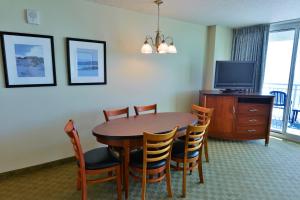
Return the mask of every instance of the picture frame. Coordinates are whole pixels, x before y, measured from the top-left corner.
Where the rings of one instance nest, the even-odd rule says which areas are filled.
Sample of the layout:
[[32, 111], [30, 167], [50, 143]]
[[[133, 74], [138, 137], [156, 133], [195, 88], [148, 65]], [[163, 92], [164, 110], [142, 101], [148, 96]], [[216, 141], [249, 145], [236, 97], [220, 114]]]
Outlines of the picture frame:
[[106, 62], [106, 42], [104, 41], [74, 38], [66, 37], [67, 54], [68, 74], [68, 81], [69, 85], [107, 85]]
[[53, 36], [46, 35], [30, 34], [25, 33], [5, 32], [0, 32], [1, 38], [1, 44], [5, 78], [5, 84], [7, 88], [22, 87], [30, 87], [53, 86], [57, 85], [56, 81], [55, 62], [54, 47]]

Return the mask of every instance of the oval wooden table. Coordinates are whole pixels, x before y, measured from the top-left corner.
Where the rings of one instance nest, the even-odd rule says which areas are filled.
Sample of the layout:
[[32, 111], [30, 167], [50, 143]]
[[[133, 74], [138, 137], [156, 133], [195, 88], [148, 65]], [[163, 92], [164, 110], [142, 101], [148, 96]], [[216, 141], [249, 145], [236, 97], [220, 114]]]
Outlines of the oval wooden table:
[[147, 114], [137, 116], [133, 116], [128, 118], [120, 118], [105, 122], [95, 127], [92, 131], [98, 142], [112, 146], [116, 147], [120, 147], [124, 148], [122, 158], [123, 156], [124, 176], [123, 180], [124, 182], [125, 196], [128, 200], [129, 182], [129, 174], [130, 150], [143, 146], [142, 145], [143, 132], [147, 131], [153, 133], [164, 133], [170, 131], [177, 126], [179, 127], [176, 137], [182, 136], [184, 134], [183, 130], [185, 130], [189, 124], [196, 124], [198, 120], [197, 116], [190, 113], [172, 112], [167, 113]]

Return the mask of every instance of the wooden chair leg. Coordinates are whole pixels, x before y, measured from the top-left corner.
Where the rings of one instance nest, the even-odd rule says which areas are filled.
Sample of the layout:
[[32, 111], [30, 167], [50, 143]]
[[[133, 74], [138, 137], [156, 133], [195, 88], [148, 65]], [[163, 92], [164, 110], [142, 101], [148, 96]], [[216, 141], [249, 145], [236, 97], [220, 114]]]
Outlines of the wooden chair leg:
[[200, 153], [198, 161], [198, 171], [199, 175], [200, 183], [204, 183], [204, 179], [202, 165], [202, 151], [203, 147], [201, 145], [200, 152]]
[[146, 180], [147, 176], [146, 171], [146, 167], [143, 168], [142, 183], [142, 195], [141, 193], [142, 197], [142, 200], [145, 200], [146, 198]]
[[[192, 168], [193, 167], [193, 163], [189, 163], [189, 167]], [[188, 174], [192, 175], [192, 169], [190, 169], [190, 173]]]
[[205, 136], [204, 141], [204, 150], [206, 162], [209, 162], [208, 147], [208, 141], [207, 136]]
[[117, 190], [118, 196], [118, 200], [122, 200], [122, 192], [121, 177], [121, 172], [120, 168], [121, 168], [119, 165], [116, 169], [116, 173], [117, 179], [116, 178], [117, 184]]
[[82, 200], [87, 200], [87, 184], [86, 175], [85, 174], [81, 176], [81, 184], [82, 196]]
[[122, 148], [120, 151], [120, 158], [121, 162], [120, 167], [121, 165], [120, 170], [121, 180], [122, 186], [122, 190], [125, 191], [125, 181], [124, 174], [125, 176], [125, 172], [124, 168], [125, 170], [124, 162], [125, 164], [124, 159], [124, 152]]
[[169, 163], [166, 169], [166, 181], [167, 187], [168, 197], [172, 197], [173, 195], [172, 196], [171, 181], [171, 176], [170, 169], [170, 165]]
[[77, 190], [81, 190], [81, 184], [80, 175], [81, 177], [80, 171], [78, 171], [77, 178]]
[[183, 176], [182, 191], [182, 197], [185, 198], [186, 196], [186, 182], [187, 168], [187, 164], [185, 161], [183, 164]]

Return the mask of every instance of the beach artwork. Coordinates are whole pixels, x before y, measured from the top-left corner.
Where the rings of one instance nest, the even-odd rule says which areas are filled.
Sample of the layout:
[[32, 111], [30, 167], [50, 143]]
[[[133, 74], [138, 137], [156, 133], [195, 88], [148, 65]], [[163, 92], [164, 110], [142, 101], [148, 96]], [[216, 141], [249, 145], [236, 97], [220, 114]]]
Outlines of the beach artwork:
[[107, 84], [106, 75], [106, 42], [104, 41], [93, 40], [76, 38], [66, 38], [67, 54], [68, 71], [68, 75], [69, 85], [103, 85]]
[[45, 68], [43, 54], [43, 47], [40, 45], [17, 44], [16, 44], [15, 45], [15, 55], [16, 61], [17, 73], [18, 77], [45, 77]]
[[0, 32], [0, 38], [2, 42], [2, 55], [4, 63], [5, 83], [7, 88], [20, 87], [29, 87], [52, 86], [56, 86], [55, 65], [54, 51], [53, 36], [43, 35], [28, 34], [24, 33], [4, 32]]
[[78, 76], [81, 77], [98, 77], [98, 53], [97, 49], [90, 49], [78, 48], [77, 51], [77, 66]]

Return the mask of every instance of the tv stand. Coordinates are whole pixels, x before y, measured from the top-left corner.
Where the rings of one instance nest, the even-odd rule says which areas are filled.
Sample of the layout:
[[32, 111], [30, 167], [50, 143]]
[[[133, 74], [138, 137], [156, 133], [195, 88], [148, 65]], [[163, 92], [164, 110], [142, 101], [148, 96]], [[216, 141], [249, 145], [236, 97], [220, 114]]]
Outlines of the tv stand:
[[224, 93], [220, 91], [200, 91], [200, 105], [206, 107], [214, 108], [214, 111], [210, 126], [208, 130], [208, 137], [231, 140], [246, 140], [265, 139], [265, 145], [268, 145], [269, 141], [271, 118], [274, 96], [270, 95], [265, 95], [254, 93], [245, 93], [247, 92], [239, 93], [234, 92], [232, 93]]

